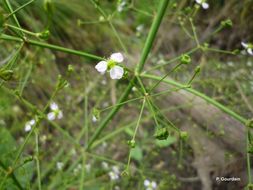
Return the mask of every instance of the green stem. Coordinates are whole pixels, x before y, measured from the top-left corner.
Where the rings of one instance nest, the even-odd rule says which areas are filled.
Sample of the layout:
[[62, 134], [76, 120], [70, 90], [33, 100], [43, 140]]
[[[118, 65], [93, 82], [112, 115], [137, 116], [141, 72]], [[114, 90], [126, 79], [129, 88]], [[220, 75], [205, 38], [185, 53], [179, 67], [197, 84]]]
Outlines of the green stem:
[[[11, 13], [13, 13], [13, 10], [11, 5], [9, 1], [10, 0], [4, 0], [4, 2], [6, 5], [11, 15], [12, 14], [12, 16], [17, 26], [17, 27], [21, 28], [21, 27], [17, 18], [14, 12], [14, 14]], [[23, 36], [25, 35], [23, 34], [21, 30], [22, 37]]]
[[[247, 120], [247, 119], [234, 112], [230, 109], [221, 104], [213, 99], [199, 92], [198, 91], [191, 88], [185, 88], [185, 85], [169, 79], [164, 79], [163, 82], [179, 88], [181, 88], [203, 99], [214, 106], [233, 117], [235, 119], [242, 123], [244, 125], [246, 124]], [[158, 80], [158, 82], [161, 78], [162, 77], [146, 74], [142, 74], [141, 76], [145, 78], [153, 79], [154, 80]]]
[[251, 168], [250, 157], [250, 153], [248, 153], [249, 144], [250, 142], [249, 141], [249, 137], [250, 133], [249, 135], [250, 132], [248, 128], [247, 129], [247, 135], [246, 133], [247, 137], [246, 143], [247, 157], [246, 156], [247, 164], [247, 170], [248, 180], [248, 184], [252, 185], [250, 184], [252, 183], [251, 180]]
[[[81, 51], [70, 49], [59, 46], [46, 43], [45, 43], [38, 41], [34, 40], [30, 40], [26, 39], [25, 42], [25, 43], [36, 46], [49, 49], [58, 51], [66, 53], [71, 54], [88, 58], [98, 60], [104, 60], [104, 58], [91, 54]], [[1, 36], [0, 34], [0, 39], [6, 40], [10, 41], [23, 42], [24, 40], [20, 38], [4, 34], [2, 34]]]
[[[158, 12], [152, 24], [149, 34], [145, 43], [143, 51], [141, 55], [141, 59], [138, 65], [137, 66], [136, 71], [137, 75], [141, 72], [143, 68], [150, 51], [153, 43], [155, 39], [156, 34], [161, 23], [163, 17], [166, 11], [166, 10], [169, 0], [161, 0], [159, 5]], [[113, 109], [111, 111], [101, 123], [91, 138], [86, 148], [88, 150], [99, 135], [113, 117], [114, 117], [121, 107], [121, 105], [120, 105], [118, 106], [117, 106]], [[118, 102], [118, 104], [126, 100], [132, 89], [134, 82], [135, 84], [136, 77], [134, 77], [129, 84], [121, 96]]]
[[38, 129], [35, 129], [34, 133], [35, 132], [36, 149], [36, 159], [37, 175], [38, 185], [38, 189], [41, 190], [41, 178], [40, 169], [39, 154], [39, 140], [38, 133]]
[[30, 0], [30, 1], [21, 6], [14, 11], [12, 12], [8, 15], [7, 15], [6, 19], [7, 19], [12, 16], [16, 13], [24, 8], [33, 2], [34, 2], [34, 0]]

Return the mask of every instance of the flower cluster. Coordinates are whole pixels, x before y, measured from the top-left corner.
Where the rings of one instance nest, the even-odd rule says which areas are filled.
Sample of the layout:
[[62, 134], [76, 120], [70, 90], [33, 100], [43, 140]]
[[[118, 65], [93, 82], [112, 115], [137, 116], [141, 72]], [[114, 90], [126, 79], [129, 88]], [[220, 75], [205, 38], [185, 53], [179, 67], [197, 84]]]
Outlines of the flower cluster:
[[208, 9], [209, 8], [209, 4], [205, 1], [207, 0], [195, 0], [196, 3], [202, 6], [203, 9]]
[[253, 55], [253, 45], [249, 43], [241, 42], [241, 45], [244, 47], [248, 54]]
[[118, 64], [123, 62], [124, 60], [124, 58], [122, 54], [120, 53], [113, 53], [108, 60], [104, 61], [100, 61], [95, 67], [96, 70], [102, 74], [103, 74], [107, 71], [111, 72], [110, 73], [110, 77], [113, 79], [120, 79], [122, 78], [124, 73], [124, 69], [120, 66]]
[[112, 172], [111, 170], [108, 174], [109, 175], [111, 180], [114, 181], [119, 179], [120, 172], [118, 167], [117, 166], [113, 166], [112, 168]]
[[58, 105], [54, 102], [50, 104], [51, 113], [50, 111], [47, 115], [48, 120], [52, 121], [56, 119], [56, 118], [59, 119], [63, 118], [63, 114], [61, 110], [59, 109]]
[[25, 132], [29, 132], [32, 128], [32, 126], [34, 126], [36, 122], [35, 121], [33, 118], [32, 120], [28, 121], [25, 125], [25, 129], [24, 127]]
[[154, 181], [150, 181], [147, 179], [145, 180], [144, 181], [144, 185], [146, 189], [147, 190], [155, 190], [157, 187], [157, 183]]

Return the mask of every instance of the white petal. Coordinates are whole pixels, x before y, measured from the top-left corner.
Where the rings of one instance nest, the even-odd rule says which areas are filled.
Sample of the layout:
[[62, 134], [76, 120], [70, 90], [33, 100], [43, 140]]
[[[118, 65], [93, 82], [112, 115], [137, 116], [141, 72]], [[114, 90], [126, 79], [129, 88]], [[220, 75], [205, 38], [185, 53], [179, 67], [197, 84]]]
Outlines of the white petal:
[[113, 53], [110, 57], [110, 59], [118, 63], [119, 63], [123, 62], [124, 58], [122, 54], [120, 53]]
[[93, 114], [92, 119], [92, 120], [94, 123], [98, 120], [97, 119]]
[[150, 181], [146, 179], [145, 181], [144, 179], [144, 186], [149, 186], [150, 185]]
[[248, 48], [248, 44], [243, 42], [241, 42], [241, 44], [244, 48]]
[[62, 119], [63, 118], [63, 114], [61, 110], [60, 110], [57, 116], [58, 119]]
[[55, 113], [53, 112], [51, 112], [47, 114], [47, 116], [48, 120], [53, 121], [51, 120], [55, 120]]
[[54, 102], [50, 104], [51, 111], [52, 110], [58, 110], [58, 105]]
[[110, 71], [110, 77], [113, 79], [121, 79], [124, 73], [124, 69], [122, 67], [118, 66], [114, 66]]
[[202, 2], [202, 0], [195, 0], [196, 3], [201, 4]]
[[157, 186], [156, 182], [152, 181], [151, 184], [151, 185], [154, 190]]
[[27, 132], [31, 130], [31, 126], [28, 122], [25, 126], [25, 129], [23, 129]]
[[247, 51], [250, 55], [253, 55], [253, 52], [251, 48], [248, 48]]
[[31, 126], [35, 124], [35, 120], [33, 119], [29, 121], [29, 123]]
[[101, 73], [105, 73], [106, 69], [107, 71], [107, 67], [108, 63], [105, 61], [100, 61], [95, 67], [96, 70]]
[[209, 8], [209, 4], [205, 2], [203, 2], [202, 5], [203, 9], [208, 9]]

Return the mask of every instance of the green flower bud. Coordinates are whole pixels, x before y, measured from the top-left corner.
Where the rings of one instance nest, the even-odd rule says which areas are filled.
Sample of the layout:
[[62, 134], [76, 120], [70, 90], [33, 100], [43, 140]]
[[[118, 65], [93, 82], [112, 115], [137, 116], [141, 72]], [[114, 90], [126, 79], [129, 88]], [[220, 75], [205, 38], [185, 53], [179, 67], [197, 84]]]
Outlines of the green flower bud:
[[13, 76], [13, 70], [5, 69], [0, 69], [0, 78], [6, 81], [11, 80], [11, 79]]
[[48, 30], [46, 30], [40, 33], [37, 33], [37, 37], [41, 38], [39, 39], [47, 40], [48, 39], [50, 35], [50, 31]]
[[191, 57], [187, 54], [183, 54], [182, 56], [181, 54], [180, 61], [182, 64], [189, 64], [191, 61]]
[[180, 134], [180, 138], [183, 140], [187, 140], [189, 136], [189, 134], [185, 131], [181, 131]]
[[135, 140], [133, 139], [131, 140], [130, 140], [127, 142], [128, 144], [131, 148], [135, 148], [136, 144]]
[[166, 140], [168, 138], [169, 134], [168, 130], [166, 130], [168, 129], [164, 127], [162, 128], [158, 127], [160, 128], [157, 128], [155, 132], [154, 137], [159, 140]]
[[228, 27], [229, 28], [233, 26], [233, 24], [231, 20], [230, 19], [226, 19], [228, 20], [221, 21], [221, 26], [225, 28], [226, 27]]
[[57, 86], [57, 90], [60, 90], [66, 87], [68, 87], [69, 83], [68, 84], [67, 80], [66, 80], [61, 76], [63, 75], [58, 75], [58, 81]]

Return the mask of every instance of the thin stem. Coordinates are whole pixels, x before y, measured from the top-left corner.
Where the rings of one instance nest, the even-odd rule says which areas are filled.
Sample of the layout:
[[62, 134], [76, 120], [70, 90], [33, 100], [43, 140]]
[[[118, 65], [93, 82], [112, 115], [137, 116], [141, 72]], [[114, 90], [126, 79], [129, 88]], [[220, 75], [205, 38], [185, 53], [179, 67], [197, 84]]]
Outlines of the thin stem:
[[[11, 15], [11, 13], [13, 13], [13, 10], [11, 5], [9, 1], [10, 0], [4, 0], [4, 2], [6, 5]], [[15, 14], [16, 13], [13, 14], [12, 15], [12, 16], [17, 26], [17, 27], [21, 28], [20, 24]], [[24, 36], [23, 32], [21, 31], [22, 36]]]
[[194, 38], [198, 47], [200, 46], [200, 45], [197, 35], [195, 26], [194, 26], [192, 18], [188, 19], [190, 20], [191, 25], [194, 36]]
[[166, 74], [155, 84], [150, 88], [149, 93], [153, 91], [165, 78], [169, 76], [169, 74], [171, 74], [173, 72], [183, 64], [181, 63], [178, 64], [173, 68]]
[[34, 2], [34, 0], [31, 0], [29, 1], [23, 5], [18, 8], [14, 11], [7, 15], [6, 20], [10, 17], [17, 13], [17, 12], [21, 10], [27, 6]]
[[[250, 184], [250, 186], [252, 182], [251, 181], [251, 167], [250, 158], [250, 154], [251, 153], [247, 152], [247, 158], [246, 156], [247, 162], [247, 170], [248, 180], [248, 184]], [[246, 150], [248, 151], [250, 141], [249, 143], [249, 140], [250, 132], [248, 128], [247, 128], [246, 132], [247, 132], [246, 136], [247, 134], [246, 147], [247, 149]]]
[[88, 58], [98, 60], [104, 60], [104, 58], [91, 54], [81, 51], [70, 49], [59, 46], [46, 43], [41, 42], [34, 40], [28, 40], [28, 39], [24, 41], [22, 38], [20, 38], [4, 34], [3, 33], [0, 37], [0, 39], [12, 41], [23, 42], [23, 41], [28, 44], [36, 46], [53, 50], [60, 51], [66, 53], [71, 54]]
[[38, 135], [39, 137], [38, 133], [38, 129], [37, 129], [34, 131], [35, 133], [36, 149], [36, 161], [37, 175], [38, 185], [38, 189], [41, 190], [41, 176], [40, 169], [39, 154], [39, 140]]

